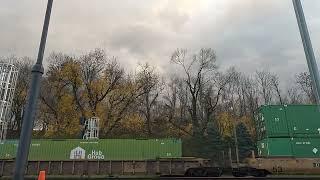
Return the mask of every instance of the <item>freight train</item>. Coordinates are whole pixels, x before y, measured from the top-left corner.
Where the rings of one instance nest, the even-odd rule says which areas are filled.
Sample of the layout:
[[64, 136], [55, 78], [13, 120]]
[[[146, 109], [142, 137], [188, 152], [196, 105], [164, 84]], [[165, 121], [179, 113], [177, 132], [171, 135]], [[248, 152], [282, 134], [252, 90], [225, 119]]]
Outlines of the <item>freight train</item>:
[[[223, 166], [212, 166], [213, 162], [208, 159], [182, 156], [182, 141], [179, 139], [113, 139], [79, 140], [33, 140], [30, 149], [28, 167], [27, 165], [26, 174], [31, 175], [36, 175], [40, 170], [44, 170], [50, 175], [85, 175], [89, 176], [98, 175], [173, 175], [196, 176], [219, 176], [230, 173], [236, 176], [265, 176], [269, 174], [315, 174], [320, 175], [320, 135], [320, 114], [317, 106], [311, 105], [270, 105], [266, 106], [262, 106], [257, 110], [255, 121], [259, 140], [257, 143], [257, 158], [253, 152], [252, 157], [249, 157], [239, 164], [229, 162], [227, 167]], [[18, 142], [14, 140], [8, 140], [0, 144], [0, 176], [11, 176], [14, 165], [14, 160]]]
[[[209, 166], [209, 160], [200, 158], [188, 157], [182, 157], [182, 141], [179, 139], [95, 139], [91, 140], [77, 139], [58, 139], [46, 140], [32, 140], [28, 158], [28, 163], [26, 171], [26, 175], [36, 175], [41, 170], [45, 170], [50, 175], [87, 175], [89, 176], [98, 175], [167, 175], [174, 174], [183, 175], [187, 169], [192, 168]], [[14, 160], [18, 144], [18, 140], [8, 140], [0, 144], [0, 176], [11, 176], [13, 172]]]
[[257, 145], [257, 150], [258, 158], [250, 158], [246, 159], [246, 166], [249, 167], [259, 169], [264, 169], [273, 174], [320, 174], [320, 114], [318, 105], [263, 105], [257, 111], [255, 121], [258, 140]]

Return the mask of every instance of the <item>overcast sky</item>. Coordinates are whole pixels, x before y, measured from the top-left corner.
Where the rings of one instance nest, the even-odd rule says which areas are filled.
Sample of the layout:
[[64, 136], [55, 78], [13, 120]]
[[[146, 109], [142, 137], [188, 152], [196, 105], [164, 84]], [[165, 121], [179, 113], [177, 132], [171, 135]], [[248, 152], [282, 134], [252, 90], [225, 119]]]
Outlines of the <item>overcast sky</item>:
[[[174, 69], [170, 63], [170, 55], [177, 48], [186, 48], [191, 51], [196, 51], [203, 47], [209, 47], [216, 50], [219, 66], [224, 69], [230, 66], [235, 66], [242, 71], [251, 73], [258, 69], [267, 69], [278, 74], [282, 80], [287, 80], [295, 74], [306, 69], [306, 62], [291, 0], [55, 0], [53, 6], [46, 49], [46, 55], [53, 51], [63, 52], [76, 55], [84, 53], [97, 48], [105, 49], [110, 55], [117, 56], [120, 62], [128, 69], [134, 69], [138, 63], [149, 62], [153, 65], [157, 66], [159, 71], [163, 73], [170, 72]], [[8, 56], [12, 55], [36, 57], [39, 44], [46, 4], [46, 0], [1, 0], [0, 11], [0, 56]], [[318, 64], [320, 56], [320, 0], [302, 0], [303, 6]]]

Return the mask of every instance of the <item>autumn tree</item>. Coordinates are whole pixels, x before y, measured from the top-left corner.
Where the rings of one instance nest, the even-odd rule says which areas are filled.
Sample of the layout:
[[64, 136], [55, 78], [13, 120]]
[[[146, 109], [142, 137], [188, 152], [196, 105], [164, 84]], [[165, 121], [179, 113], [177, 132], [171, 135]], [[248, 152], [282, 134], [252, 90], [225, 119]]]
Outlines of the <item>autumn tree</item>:
[[51, 54], [49, 60], [51, 63], [45, 76], [42, 83], [42, 87], [40, 95], [42, 106], [40, 106], [40, 115], [39, 120], [41, 121], [44, 131], [46, 129], [45, 136], [50, 137], [76, 137], [79, 133], [80, 129], [79, 122], [80, 113], [76, 110], [76, 104], [74, 100], [72, 91], [73, 86], [72, 82], [76, 81], [80, 84], [80, 80], [79, 76], [74, 75], [80, 72], [80, 64], [76, 62], [74, 58], [63, 54]]
[[[42, 111], [42, 121], [45, 127], [54, 134], [57, 135], [56, 131], [63, 132], [68, 136], [76, 135], [73, 133], [79, 130], [79, 117], [89, 118], [95, 116], [100, 117], [101, 135], [102, 137], [110, 135], [111, 132], [120, 125], [120, 121], [125, 120], [134, 102], [144, 93], [142, 89], [143, 85], [134, 76], [125, 76], [124, 71], [117, 62], [115, 58], [107, 56], [104, 51], [97, 49], [79, 57], [73, 57], [60, 53], [53, 53], [49, 58], [50, 62], [49, 69], [43, 82], [44, 86], [41, 98], [43, 104]], [[76, 127], [71, 130], [67, 128], [72, 127]]]
[[9, 57], [6, 61], [11, 60], [17, 68], [19, 72], [18, 71], [18, 75], [15, 90], [11, 107], [11, 119], [12, 119], [8, 125], [8, 133], [7, 137], [10, 138], [18, 138], [21, 130], [24, 106], [25, 106], [26, 102], [27, 93], [30, 81], [32, 65], [32, 60], [28, 57], [19, 58], [12, 56], [14, 57]]
[[114, 57], [109, 57], [103, 50], [99, 49], [95, 49], [95, 50], [88, 53], [84, 55], [79, 58], [79, 62], [81, 66], [81, 75], [84, 88], [82, 92], [84, 96], [83, 100], [85, 105], [89, 110], [89, 116], [97, 116], [101, 115], [97, 113], [99, 106], [112, 91], [116, 89], [119, 84], [121, 79], [123, 78], [124, 72]]
[[218, 128], [219, 132], [224, 140], [229, 141], [233, 138], [233, 133], [234, 123], [235, 119], [234, 118], [231, 114], [230, 112], [222, 112], [218, 114], [216, 121], [216, 127]]
[[106, 98], [105, 105], [106, 110], [105, 113], [106, 114], [105, 119], [105, 123], [102, 128], [102, 132], [104, 136], [111, 136], [114, 130], [115, 130], [120, 127], [123, 120], [126, 117], [134, 110], [136, 110], [135, 106], [138, 98], [142, 96], [144, 93], [143, 88], [143, 84], [140, 84], [134, 76], [128, 76], [124, 78], [123, 78], [117, 89], [108, 95], [108, 98]]

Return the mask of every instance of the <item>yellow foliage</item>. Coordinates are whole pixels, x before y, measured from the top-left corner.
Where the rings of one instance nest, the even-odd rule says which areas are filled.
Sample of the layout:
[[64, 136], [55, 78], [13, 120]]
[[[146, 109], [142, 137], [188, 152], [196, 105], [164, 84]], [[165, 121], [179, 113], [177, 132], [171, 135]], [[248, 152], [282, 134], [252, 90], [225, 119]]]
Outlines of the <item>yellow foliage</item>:
[[223, 112], [219, 114], [217, 118], [217, 125], [221, 134], [223, 138], [229, 138], [233, 136], [234, 120], [235, 120], [231, 114], [227, 112]]
[[57, 104], [57, 117], [55, 121], [49, 122], [48, 126], [48, 130], [45, 135], [45, 136], [50, 137], [74, 137], [78, 135], [80, 131], [79, 120], [79, 116], [78, 112], [74, 109], [75, 105], [73, 101], [73, 97], [69, 94], [63, 94]]
[[249, 116], [243, 116], [240, 118], [240, 122], [244, 123], [247, 128], [248, 131], [251, 136], [254, 137], [256, 136], [255, 125], [253, 119]]
[[[192, 132], [192, 124], [190, 123], [186, 125], [181, 127], [184, 130], [181, 130], [181, 129], [174, 126], [170, 123], [167, 123], [167, 126], [169, 126], [165, 129], [164, 134], [165, 134], [169, 137], [177, 137], [182, 138], [189, 137]], [[187, 132], [189, 133], [186, 133]]]
[[137, 133], [143, 132], [144, 124], [143, 118], [137, 114], [133, 114], [129, 116], [128, 116], [125, 118], [123, 120], [121, 124], [122, 124], [123, 128], [130, 132], [133, 132], [135, 134], [139, 134]]

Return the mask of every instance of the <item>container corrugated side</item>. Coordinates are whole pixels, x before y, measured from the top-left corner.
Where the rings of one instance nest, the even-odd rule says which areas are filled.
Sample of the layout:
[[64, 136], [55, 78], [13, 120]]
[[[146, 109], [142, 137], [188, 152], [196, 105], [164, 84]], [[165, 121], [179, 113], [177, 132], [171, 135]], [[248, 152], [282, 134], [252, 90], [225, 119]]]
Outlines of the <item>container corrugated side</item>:
[[292, 147], [294, 156], [298, 158], [320, 158], [320, 138], [292, 138]]
[[257, 135], [259, 140], [266, 138], [275, 137], [320, 137], [320, 116], [319, 107], [316, 105], [265, 105], [260, 107], [257, 114], [255, 119]]
[[298, 158], [320, 158], [320, 138], [296, 138], [291, 137], [293, 138], [267, 138], [262, 140], [258, 142], [258, 156], [265, 157], [281, 157], [288, 156]]
[[289, 130], [292, 137], [298, 136], [301, 137], [320, 137], [320, 114], [319, 109], [317, 105], [288, 105], [285, 107], [286, 111], [286, 115], [287, 119], [291, 124], [290, 123], [290, 128]]
[[289, 126], [290, 125], [287, 120], [284, 107], [281, 105], [269, 105], [267, 106], [261, 106], [259, 109], [255, 119], [256, 127], [258, 138], [259, 140], [270, 137], [290, 137], [288, 125]]
[[292, 157], [293, 155], [292, 147], [290, 138], [267, 138], [260, 141], [258, 141], [258, 156], [263, 157]]
[[16, 154], [17, 142], [16, 140], [8, 140], [4, 142], [1, 142], [0, 145], [0, 159], [11, 159], [15, 158]]
[[[32, 140], [29, 155], [29, 160], [64, 160], [75, 159], [110, 160], [139, 160], [154, 159], [164, 157], [182, 157], [182, 144], [180, 139], [111, 139], [89, 140], [83, 140], [69, 139], [67, 140]], [[0, 159], [14, 158], [17, 149], [18, 141], [11, 141], [0, 145]]]

